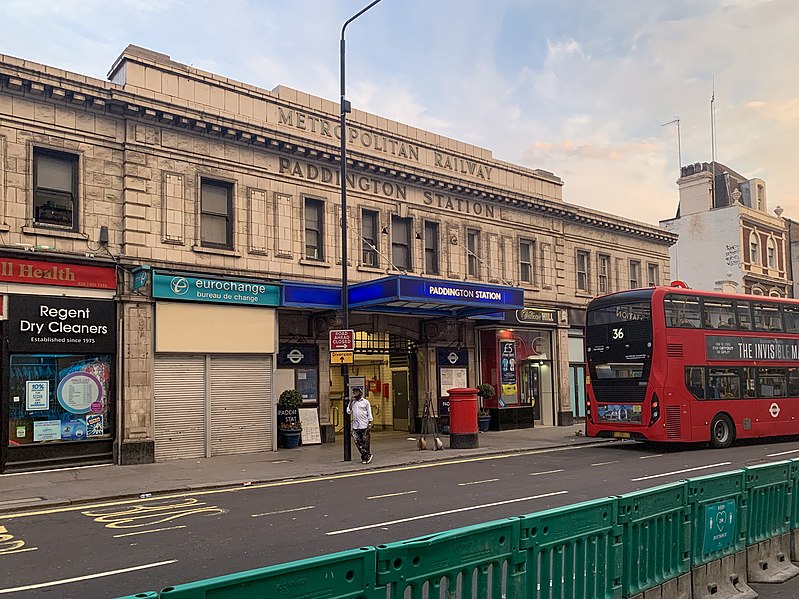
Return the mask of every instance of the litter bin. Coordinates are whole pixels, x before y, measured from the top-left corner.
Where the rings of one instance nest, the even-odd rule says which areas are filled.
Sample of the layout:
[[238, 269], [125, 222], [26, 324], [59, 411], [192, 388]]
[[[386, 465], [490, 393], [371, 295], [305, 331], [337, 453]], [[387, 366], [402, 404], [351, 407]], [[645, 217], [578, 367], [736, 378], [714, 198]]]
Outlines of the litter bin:
[[474, 388], [453, 388], [448, 391], [449, 398], [450, 434], [450, 448], [456, 449], [465, 448], [477, 448], [479, 444], [478, 439], [478, 422], [477, 417], [478, 405], [477, 394], [478, 390]]

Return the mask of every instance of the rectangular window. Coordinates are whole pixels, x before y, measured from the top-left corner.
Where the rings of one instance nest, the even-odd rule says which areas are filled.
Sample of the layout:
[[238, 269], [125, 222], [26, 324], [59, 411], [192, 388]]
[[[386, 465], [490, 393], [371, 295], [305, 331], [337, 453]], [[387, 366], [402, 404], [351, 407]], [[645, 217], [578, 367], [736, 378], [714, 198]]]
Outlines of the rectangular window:
[[745, 301], [736, 301], [736, 309], [738, 320], [738, 328], [742, 330], [752, 330], [752, 325], [751, 306], [749, 302]]
[[525, 239], [519, 241], [519, 278], [520, 282], [531, 284], [534, 284], [534, 268], [535, 242], [531, 240], [523, 240]]
[[708, 368], [708, 390], [707, 397], [710, 399], [737, 399], [741, 397], [740, 384], [740, 376], [738, 368]]
[[304, 205], [305, 239], [305, 258], [311, 260], [316, 260], [320, 261], [324, 260], [324, 237], [323, 233], [324, 219], [324, 202], [320, 200], [311, 198], [305, 198]]
[[34, 169], [33, 220], [35, 226], [50, 226], [74, 230], [78, 229], [77, 199], [78, 195], [78, 155], [37, 148], [33, 150]]
[[479, 231], [472, 229], [467, 229], [467, 276], [474, 278], [479, 278], [480, 274], [479, 261], [478, 257], [480, 252], [480, 235]]
[[799, 307], [791, 306], [783, 306], [783, 312], [785, 332], [794, 334], [799, 333]]
[[609, 283], [610, 279], [610, 256], [604, 255], [598, 255], [597, 261], [598, 271], [598, 289], [599, 293], [606, 294], [610, 292], [610, 287]]
[[392, 219], [392, 262], [395, 268], [402, 271], [410, 271], [412, 268], [411, 236], [412, 224], [410, 218], [402, 218], [393, 214]]
[[690, 328], [701, 328], [701, 315], [699, 297], [684, 295], [669, 295], [664, 298], [664, 308], [667, 327]]
[[707, 396], [705, 386], [705, 369], [701, 367], [685, 367], [685, 383], [687, 390], [697, 399], [705, 399]]
[[640, 287], [641, 277], [641, 262], [632, 260], [629, 263], [630, 285], [630, 289], [636, 289]]
[[585, 251], [578, 250], [576, 253], [576, 270], [577, 278], [576, 283], [578, 291], [590, 292], [590, 253]]
[[362, 210], [362, 264], [371, 267], [379, 267], [377, 250], [378, 240], [378, 212], [370, 210]]
[[225, 249], [232, 249], [233, 245], [232, 238], [233, 234], [232, 219], [233, 206], [232, 197], [233, 186], [229, 183], [202, 179], [201, 183], [200, 216], [201, 246]]
[[782, 320], [780, 310], [780, 306], [776, 304], [762, 303], [754, 302], [752, 306], [754, 318], [754, 329], [760, 331], [767, 331], [782, 332]]
[[658, 264], [648, 263], [647, 268], [647, 274], [648, 286], [651, 287], [657, 286], [659, 283], [659, 268]]
[[785, 397], [787, 392], [787, 378], [785, 369], [781, 368], [758, 368], [759, 397], [767, 398], [778, 397]]
[[736, 328], [734, 306], [732, 300], [726, 300], [711, 298], [704, 298], [703, 303], [703, 327], [709, 329], [726, 329], [730, 330]]
[[424, 244], [425, 266], [425, 272], [428, 274], [439, 275], [439, 224], [435, 222], [425, 221], [424, 226]]

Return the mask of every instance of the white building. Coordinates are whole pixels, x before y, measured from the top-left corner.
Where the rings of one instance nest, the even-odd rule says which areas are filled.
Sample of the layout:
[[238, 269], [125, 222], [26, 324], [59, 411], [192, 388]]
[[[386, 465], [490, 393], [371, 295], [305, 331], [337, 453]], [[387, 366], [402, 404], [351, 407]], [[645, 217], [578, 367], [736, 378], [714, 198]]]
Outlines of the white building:
[[692, 288], [782, 297], [788, 297], [792, 293], [787, 261], [787, 229], [779, 207], [775, 210], [777, 216], [768, 212], [765, 181], [756, 178], [748, 179], [723, 164], [715, 162], [694, 164], [682, 168], [679, 185], [679, 203], [676, 217], [660, 222], [663, 228], [679, 235], [678, 242], [670, 248], [671, 270], [673, 277], [682, 281]]

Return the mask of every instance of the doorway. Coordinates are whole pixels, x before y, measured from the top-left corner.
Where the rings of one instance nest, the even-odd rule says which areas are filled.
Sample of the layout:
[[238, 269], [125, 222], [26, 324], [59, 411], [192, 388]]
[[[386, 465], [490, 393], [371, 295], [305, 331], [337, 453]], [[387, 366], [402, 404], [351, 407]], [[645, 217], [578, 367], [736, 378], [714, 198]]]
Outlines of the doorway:
[[528, 360], [524, 360], [520, 369], [521, 379], [521, 402], [532, 405], [533, 409], [533, 420], [537, 423], [541, 424], [541, 393], [540, 370], [540, 365], [538, 361]]
[[406, 369], [399, 370], [392, 370], [391, 376], [392, 384], [392, 398], [393, 430], [409, 431], [409, 371]]
[[585, 366], [581, 365], [570, 365], [570, 404], [575, 418], [585, 418]]

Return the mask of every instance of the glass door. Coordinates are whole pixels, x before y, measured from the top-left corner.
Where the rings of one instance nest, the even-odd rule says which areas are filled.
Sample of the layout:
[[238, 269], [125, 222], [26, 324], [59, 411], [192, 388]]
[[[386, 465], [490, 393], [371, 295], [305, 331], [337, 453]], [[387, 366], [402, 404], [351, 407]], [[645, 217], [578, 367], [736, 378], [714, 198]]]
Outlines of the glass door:
[[540, 366], [537, 361], [527, 360], [522, 362], [520, 370], [521, 387], [520, 391], [521, 403], [533, 406], [533, 418], [535, 422], [541, 423], [541, 414], [540, 399], [541, 395], [540, 374]]

